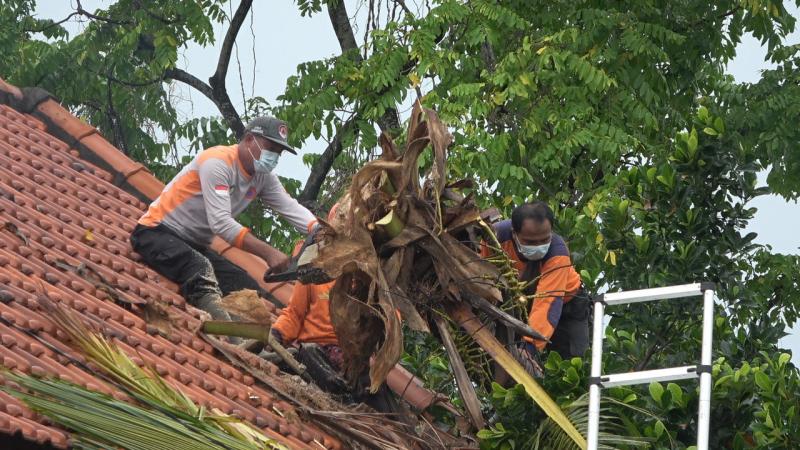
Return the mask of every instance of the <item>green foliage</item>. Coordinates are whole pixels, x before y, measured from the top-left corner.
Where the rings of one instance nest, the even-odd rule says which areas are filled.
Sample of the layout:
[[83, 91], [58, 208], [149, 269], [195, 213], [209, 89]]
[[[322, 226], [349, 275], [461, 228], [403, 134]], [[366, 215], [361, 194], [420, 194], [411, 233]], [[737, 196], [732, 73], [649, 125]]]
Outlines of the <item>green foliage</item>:
[[456, 402], [459, 401], [456, 390], [456, 386], [452, 375], [446, 353], [439, 343], [430, 334], [405, 330], [404, 339], [406, 351], [401, 360], [401, 364], [407, 369], [421, 378], [425, 381], [425, 387], [446, 395]]
[[[153, 1], [121, 0], [104, 9], [92, 11], [99, 19], [89, 20], [85, 30], [76, 36], [69, 36], [61, 24], [33, 17], [34, 1], [15, 0], [0, 6], [0, 46], [6, 55], [0, 63], [0, 74], [16, 85], [42, 87], [55, 95], [71, 110], [95, 126], [118, 147], [134, 158], [147, 164], [163, 162], [168, 153], [178, 151], [176, 131], [185, 125], [179, 118], [172, 102], [170, 88], [164, 77], [165, 70], [175, 67], [179, 49], [191, 41], [203, 46], [214, 42], [213, 26], [225, 18], [221, 1], [163, 3]], [[166, 143], [159, 135], [166, 136]]]
[[[506, 450], [521, 449], [532, 450], [545, 449], [549, 450], [576, 449], [575, 444], [548, 418], [535, 408], [534, 404], [521, 385], [506, 389], [495, 383], [492, 387], [491, 402], [496, 414], [493, 418], [498, 421], [478, 433], [481, 450]], [[650, 448], [658, 433], [654, 431], [644, 436], [640, 434], [631, 434], [630, 424], [633, 418], [653, 418], [653, 415], [645, 411], [614, 400], [606, 400], [601, 407], [604, 428], [599, 437], [599, 448], [603, 450], [617, 448]], [[588, 425], [587, 396], [583, 395], [579, 398], [564, 404], [564, 409], [570, 419], [584, 435]], [[627, 412], [621, 419], [616, 415], [620, 411]], [[615, 406], [618, 412], [612, 412], [609, 406]]]
[[[534, 198], [548, 201], [556, 210], [558, 232], [566, 237], [584, 283], [591, 289], [629, 289], [705, 280], [718, 284], [711, 448], [800, 448], [800, 429], [797, 425], [798, 372], [777, 346], [787, 327], [796, 323], [800, 309], [800, 257], [773, 253], [745, 229], [756, 212], [748, 202], [770, 192], [795, 200], [800, 194], [798, 46], [783, 42], [796, 25], [781, 0], [733, 0], [653, 2], [435, 0], [414, 14], [378, 15], [366, 35], [366, 46], [332, 58], [300, 64], [275, 109], [258, 97], [248, 102], [249, 111], [274, 111], [293, 125], [292, 144], [301, 145], [310, 137], [332, 139], [346, 122], [352, 125], [340, 136], [343, 147], [318, 200], [328, 207], [344, 189], [343, 180], [373, 155], [378, 135], [376, 125], [386, 111], [417, 95], [448, 123], [455, 140], [448, 162], [452, 177], [473, 179], [482, 206], [497, 206], [507, 214], [514, 205]], [[61, 26], [32, 16], [34, 0], [10, 0], [0, 5], [0, 75], [19, 86], [43, 86], [165, 180], [183, 163], [180, 146], [188, 142], [191, 153], [209, 145], [232, 141], [230, 133], [218, 118], [178, 118], [162, 73], [175, 64], [179, 49], [191, 41], [203, 45], [213, 42], [213, 26], [225, 19], [226, 1], [168, 2], [120, 0], [94, 13], [119, 23], [93, 19], [82, 34], [70, 37]], [[615, 308], [606, 336], [605, 372], [681, 365], [697, 361], [700, 303], [690, 300]], [[697, 387], [684, 383], [608, 389], [608, 412], [619, 418], [622, 435], [649, 438], [657, 448], [685, 448], [692, 445], [696, 429]], [[503, 415], [521, 401], [510, 388], [491, 395], [501, 421], [482, 434], [486, 448], [524, 448], [540, 425], [536, 410]], [[763, 72], [758, 83], [738, 84], [723, 71], [745, 32], [762, 41], [775, 68]], [[585, 392], [587, 369], [579, 360], [563, 361], [549, 354], [545, 387], [562, 405], [575, 405]], [[425, 377], [429, 385], [453, 395], [456, 391], [444, 368], [443, 349], [412, 346], [404, 363]], [[286, 251], [296, 235], [254, 206], [241, 220]], [[322, 13], [328, 2], [305, 0], [296, 2], [303, 15]], [[297, 181], [283, 180], [290, 194], [300, 189]], [[758, 186], [757, 174], [766, 172], [768, 186]]]

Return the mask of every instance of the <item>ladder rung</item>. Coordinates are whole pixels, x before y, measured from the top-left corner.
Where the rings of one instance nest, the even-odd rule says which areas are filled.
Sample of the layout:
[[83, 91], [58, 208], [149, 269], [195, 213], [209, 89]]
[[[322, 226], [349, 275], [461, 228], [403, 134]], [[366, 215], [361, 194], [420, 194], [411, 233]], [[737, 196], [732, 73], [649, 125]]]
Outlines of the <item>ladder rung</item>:
[[704, 289], [702, 283], [693, 283], [684, 285], [645, 289], [620, 292], [606, 293], [602, 294], [602, 300], [609, 306], [640, 302], [696, 296], [702, 295]]
[[682, 367], [678, 367], [617, 374], [605, 375], [600, 377], [603, 388], [636, 384], [649, 383], [654, 381], [659, 382], [670, 381], [694, 378], [698, 378], [697, 366], [686, 366]]

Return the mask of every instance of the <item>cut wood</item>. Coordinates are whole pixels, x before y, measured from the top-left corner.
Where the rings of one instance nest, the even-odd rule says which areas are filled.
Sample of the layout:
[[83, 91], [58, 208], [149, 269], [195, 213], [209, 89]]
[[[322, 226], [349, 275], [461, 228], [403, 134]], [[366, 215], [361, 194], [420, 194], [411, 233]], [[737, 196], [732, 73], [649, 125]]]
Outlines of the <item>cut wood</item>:
[[433, 318], [447, 353], [451, 368], [453, 372], [458, 387], [459, 393], [464, 403], [468, 416], [475, 429], [479, 430], [485, 427], [485, 421], [481, 412], [481, 406], [474, 387], [459, 354], [456, 346], [450, 334], [448, 327], [443, 318], [437, 316]]
[[502, 310], [495, 305], [481, 297], [465, 290], [461, 290], [459, 295], [473, 307], [483, 311], [493, 318], [501, 322], [519, 335], [545, 341], [549, 343], [551, 341], [535, 331], [528, 325], [520, 321]]

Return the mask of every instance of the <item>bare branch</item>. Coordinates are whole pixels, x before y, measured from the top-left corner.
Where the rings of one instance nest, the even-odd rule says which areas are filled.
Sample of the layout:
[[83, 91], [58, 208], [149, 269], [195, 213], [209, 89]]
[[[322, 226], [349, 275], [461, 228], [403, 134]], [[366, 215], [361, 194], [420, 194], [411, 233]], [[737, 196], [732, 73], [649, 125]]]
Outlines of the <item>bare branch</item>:
[[400, 5], [406, 14], [412, 18], [416, 17], [415, 16], [406, 4], [404, 0], [394, 0], [395, 5]]
[[180, 81], [194, 88], [212, 101], [219, 110], [228, 125], [239, 139], [244, 133], [244, 127], [238, 114], [226, 94], [224, 98], [220, 98], [217, 91], [207, 84], [193, 75], [181, 69], [174, 68], [166, 70], [164, 77]]
[[342, 142], [342, 137], [351, 130], [355, 123], [355, 119], [351, 117], [339, 130], [335, 136], [312, 167], [311, 172], [306, 182], [303, 190], [297, 200], [304, 204], [309, 205], [316, 201], [325, 179], [335, 160], [343, 149]]
[[164, 77], [180, 81], [196, 89], [208, 98], [216, 103], [213, 93], [212, 88], [207, 84], [193, 75], [181, 69], [173, 68], [165, 71]]
[[252, 0], [242, 0], [230, 22], [230, 26], [224, 39], [215, 73], [211, 78], [210, 83], [213, 88], [216, 78], [216, 83], [223, 84], [226, 76], [234, 44], [239, 31], [249, 11], [252, 4]]
[[252, 4], [252, 0], [242, 0], [234, 15], [231, 19], [229, 28], [224, 39], [217, 66], [215, 73], [209, 79], [209, 83], [212, 99], [215, 103], [225, 119], [229, 127], [234, 133], [237, 138], [241, 138], [244, 133], [244, 126], [238, 113], [229, 96], [225, 85], [225, 81], [230, 60], [236, 38], [241, 27], [249, 11]]
[[[345, 6], [344, 1], [338, 1], [333, 5], [329, 4], [328, 9], [329, 17], [341, 49], [343, 53], [357, 49], [357, 44], [347, 11]], [[361, 55], [355, 52], [358, 61], [362, 60]]]
[[27, 29], [23, 30], [26, 32], [38, 33], [42, 32], [51, 28], [62, 24], [66, 22], [73, 17], [82, 14], [76, 11], [70, 14], [65, 18], [61, 20], [47, 25], [42, 28], [29, 30]]
[[[343, 54], [352, 51], [353, 56], [357, 62], [363, 61], [363, 57], [357, 52], [357, 43], [346, 8], [344, 1], [339, 1], [332, 4], [328, 4], [328, 11], [330, 20]], [[395, 108], [387, 108], [383, 116], [377, 121], [382, 131], [389, 131], [400, 127], [399, 117]]]

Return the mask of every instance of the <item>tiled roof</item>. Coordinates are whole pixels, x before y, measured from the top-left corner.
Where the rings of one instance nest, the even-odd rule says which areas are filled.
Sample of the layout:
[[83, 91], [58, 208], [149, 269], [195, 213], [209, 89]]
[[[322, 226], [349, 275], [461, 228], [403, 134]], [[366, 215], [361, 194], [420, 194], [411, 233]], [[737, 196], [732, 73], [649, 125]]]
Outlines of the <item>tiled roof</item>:
[[[342, 443], [292, 413], [292, 406], [278, 398], [274, 391], [216, 356], [211, 345], [186, 330], [200, 315], [178, 295], [176, 286], [138, 262], [128, 243], [128, 236], [147, 204], [164, 187], [145, 168], [124, 156], [88, 125], [78, 120], [40, 89], [18, 89], [0, 80], [0, 341], [0, 362], [3, 366], [38, 376], [56, 377], [124, 399], [124, 395], [69, 360], [83, 358], [63, 343], [67, 337], [43, 314], [36, 300], [43, 290], [52, 299], [104, 327], [104, 332], [137, 362], [154, 367], [159, 374], [201, 404], [241, 416], [292, 448], [340, 448]], [[0, 433], [21, 435], [28, 440], [65, 449], [69, 444], [69, 435], [6, 394], [0, 393]], [[174, 327], [167, 339], [141, 318], [141, 303], [156, 302], [167, 307]], [[266, 268], [263, 261], [216, 242], [215, 248], [259, 278]], [[290, 286], [269, 286], [278, 298], [287, 300]], [[277, 374], [277, 367], [270, 366], [271, 375]]]

